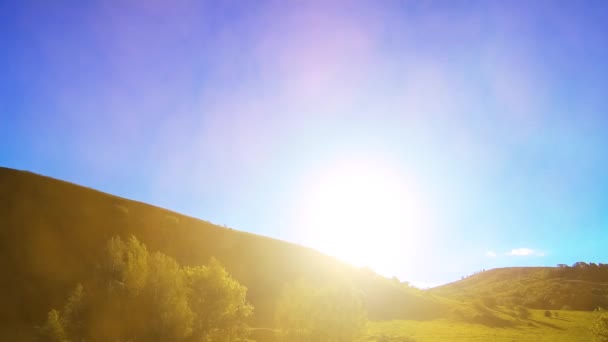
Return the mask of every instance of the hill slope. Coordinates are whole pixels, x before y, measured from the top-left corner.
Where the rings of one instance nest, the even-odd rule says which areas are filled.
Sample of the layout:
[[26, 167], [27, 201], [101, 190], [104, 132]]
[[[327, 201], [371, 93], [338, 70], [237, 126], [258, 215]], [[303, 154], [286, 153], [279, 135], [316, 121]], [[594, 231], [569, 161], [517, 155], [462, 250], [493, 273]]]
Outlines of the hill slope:
[[115, 235], [124, 236], [135, 235], [152, 251], [157, 250], [175, 258], [181, 265], [198, 265], [206, 263], [212, 256], [217, 258], [237, 280], [249, 288], [248, 297], [255, 308], [253, 324], [257, 326], [272, 326], [275, 303], [284, 285], [300, 278], [330, 279], [341, 278], [352, 282], [364, 295], [364, 302], [371, 319], [434, 317], [442, 313], [442, 305], [430, 296], [370, 272], [352, 267], [308, 248], [269, 238], [225, 228], [200, 220], [147, 204], [118, 197], [73, 184], [23, 171], [0, 168], [0, 265], [3, 271], [0, 286], [0, 340], [30, 340], [32, 326], [42, 323], [49, 309], [60, 306], [76, 283], [92, 276], [97, 260], [107, 240]]
[[580, 262], [570, 267], [563, 265], [559, 267], [516, 267], [493, 269], [472, 276], [462, 280], [431, 289], [430, 293], [444, 297], [461, 300], [473, 300], [478, 299], [495, 304], [507, 306], [520, 305], [537, 309], [548, 309], [552, 310], [564, 308], [579, 310], [592, 310], [598, 307], [608, 307], [608, 265], [600, 264], [588, 264]]

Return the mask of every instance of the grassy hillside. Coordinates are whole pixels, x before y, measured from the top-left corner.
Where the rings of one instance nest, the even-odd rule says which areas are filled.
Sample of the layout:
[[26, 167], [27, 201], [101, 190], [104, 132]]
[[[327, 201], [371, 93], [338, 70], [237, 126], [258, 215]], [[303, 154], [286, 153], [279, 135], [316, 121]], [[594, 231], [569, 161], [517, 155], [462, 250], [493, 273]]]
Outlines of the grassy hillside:
[[559, 267], [517, 267], [494, 269], [477, 274], [462, 280], [432, 289], [428, 292], [441, 296], [463, 301], [479, 300], [489, 306], [501, 305], [511, 307], [515, 305], [522, 305], [529, 308], [554, 310], [559, 309], [592, 310], [598, 307], [608, 307], [608, 265], [577, 263], [571, 267], [563, 265]]
[[[579, 279], [584, 278], [598, 280], [599, 271], [591, 268], [582, 270], [572, 267], [517, 267], [489, 270], [459, 281], [428, 290], [427, 294], [433, 296], [447, 308], [449, 312], [445, 317], [427, 320], [396, 320], [374, 321], [368, 323], [367, 333], [360, 341], [393, 342], [474, 341], [500, 341], [507, 342], [544, 341], [585, 342], [593, 340], [591, 328], [595, 320], [606, 311], [595, 311], [576, 308], [593, 306], [605, 300], [607, 295], [592, 295], [605, 290], [608, 284]], [[567, 310], [547, 309], [551, 306], [558, 306], [561, 300]], [[525, 306], [547, 306], [542, 309], [529, 309]], [[537, 303], [538, 297], [543, 299]]]
[[91, 277], [107, 240], [116, 235], [126, 237], [134, 235], [149, 247], [150, 251], [160, 251], [175, 258], [182, 265], [198, 265], [206, 263], [212, 256], [217, 258], [235, 278], [249, 289], [248, 298], [255, 308], [252, 324], [256, 326], [272, 326], [276, 301], [284, 285], [301, 278], [316, 279], [345, 279], [353, 283], [364, 295], [364, 304], [371, 319], [384, 319], [431, 318], [444, 315], [443, 304], [431, 296], [365, 270], [357, 269], [308, 248], [277, 240], [222, 227], [164, 209], [107, 194], [80, 186], [27, 172], [0, 168], [0, 262], [3, 272], [0, 283], [0, 340], [30, 340], [31, 327], [41, 323], [49, 310], [60, 306], [77, 283]]
[[553, 311], [552, 314], [557, 316], [545, 317], [543, 310], [531, 310], [530, 317], [526, 319], [516, 318], [508, 311], [500, 309], [494, 311], [505, 323], [501, 326], [492, 326], [451, 318], [421, 321], [417, 320], [404, 320], [369, 322], [367, 330], [367, 334], [361, 341], [394, 342], [424, 342], [447, 341], [476, 342], [492, 341], [505, 342], [524, 342], [528, 341], [533, 342], [541, 341], [552, 342], [587, 342], [593, 340], [589, 327], [598, 314], [593, 312], [569, 311]]

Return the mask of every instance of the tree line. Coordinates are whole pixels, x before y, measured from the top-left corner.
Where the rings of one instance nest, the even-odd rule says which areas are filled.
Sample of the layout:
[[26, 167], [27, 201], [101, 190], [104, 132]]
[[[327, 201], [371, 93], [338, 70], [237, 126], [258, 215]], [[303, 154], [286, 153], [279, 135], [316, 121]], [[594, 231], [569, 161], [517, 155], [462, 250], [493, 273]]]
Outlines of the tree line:
[[[62, 308], [49, 310], [45, 323], [36, 328], [39, 340], [45, 342], [118, 341], [244, 341], [248, 333], [247, 322], [255, 308], [246, 300], [247, 288], [234, 279], [217, 260], [211, 259], [207, 265], [197, 266], [181, 266], [172, 258], [160, 252], [151, 253], [136, 237], [132, 236], [125, 240], [117, 236], [109, 240], [102, 258], [95, 267], [94, 276], [75, 286]], [[286, 285], [276, 307], [277, 339], [285, 341], [351, 341], [362, 332], [366, 321], [366, 315], [362, 305], [360, 293], [345, 284], [319, 284], [302, 280]]]

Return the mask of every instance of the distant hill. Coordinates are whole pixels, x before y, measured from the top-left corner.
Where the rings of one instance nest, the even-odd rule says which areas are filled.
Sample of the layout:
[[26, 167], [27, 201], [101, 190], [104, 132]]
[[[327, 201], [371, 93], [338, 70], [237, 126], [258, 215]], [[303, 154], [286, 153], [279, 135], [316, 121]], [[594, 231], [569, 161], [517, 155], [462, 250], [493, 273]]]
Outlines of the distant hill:
[[0, 285], [0, 341], [30, 341], [32, 327], [42, 323], [51, 308], [59, 308], [75, 285], [93, 275], [96, 263], [108, 239], [116, 235], [126, 237], [133, 235], [145, 243], [150, 251], [160, 251], [175, 258], [181, 265], [198, 265], [206, 263], [210, 257], [216, 257], [237, 280], [249, 288], [248, 298], [255, 308], [252, 326], [272, 327], [276, 301], [284, 285], [301, 278], [312, 279], [342, 279], [353, 283], [361, 292], [370, 319], [407, 319], [432, 318], [443, 314], [444, 305], [427, 293], [380, 276], [368, 270], [355, 268], [308, 248], [282, 241], [222, 227], [168, 210], [32, 173], [0, 167], [0, 265], [2, 272]]
[[586, 310], [593, 310], [599, 307], [608, 308], [608, 265], [579, 262], [571, 266], [562, 265], [558, 267], [515, 267], [494, 269], [482, 272], [462, 280], [431, 289], [430, 293], [440, 296], [465, 301], [481, 300], [487, 304], [506, 306], [522, 305], [529, 308], [554, 310], [561, 309]]

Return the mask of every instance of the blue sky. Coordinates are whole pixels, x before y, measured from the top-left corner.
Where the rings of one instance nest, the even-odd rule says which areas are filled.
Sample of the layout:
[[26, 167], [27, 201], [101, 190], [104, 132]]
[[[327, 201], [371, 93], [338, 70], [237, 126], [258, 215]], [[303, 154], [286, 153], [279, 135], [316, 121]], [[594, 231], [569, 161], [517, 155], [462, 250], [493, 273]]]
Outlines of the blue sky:
[[423, 285], [447, 282], [482, 269], [506, 266], [608, 261], [608, 155], [606, 151], [608, 124], [608, 46], [605, 42], [608, 5], [603, 1], [367, 1], [219, 2], [158, 0], [154, 1], [88, 1], [84, 2], [2, 1], [0, 5], [0, 165], [40, 173], [167, 208], [230, 227], [308, 245], [356, 264], [366, 264], [382, 273]]

